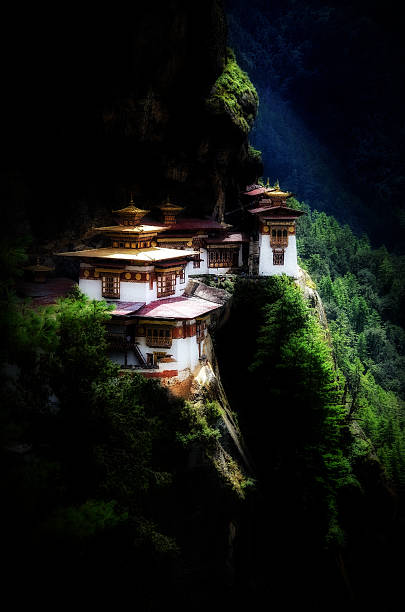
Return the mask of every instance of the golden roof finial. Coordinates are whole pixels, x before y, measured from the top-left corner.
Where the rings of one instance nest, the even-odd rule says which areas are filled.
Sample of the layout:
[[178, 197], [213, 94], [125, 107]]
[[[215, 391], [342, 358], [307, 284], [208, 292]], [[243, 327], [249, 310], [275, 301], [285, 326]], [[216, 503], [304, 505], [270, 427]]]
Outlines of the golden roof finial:
[[267, 177], [267, 181], [265, 186], [266, 188], [270, 188], [271, 187], [270, 184], [269, 177]]
[[279, 180], [277, 179], [275, 185], [273, 186], [277, 189], [280, 189]]

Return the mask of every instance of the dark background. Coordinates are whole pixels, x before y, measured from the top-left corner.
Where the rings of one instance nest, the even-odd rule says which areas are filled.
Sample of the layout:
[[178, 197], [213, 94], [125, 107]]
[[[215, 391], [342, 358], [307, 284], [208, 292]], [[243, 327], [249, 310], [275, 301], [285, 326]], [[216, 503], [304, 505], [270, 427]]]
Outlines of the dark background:
[[333, 214], [340, 220], [349, 222], [354, 230], [370, 232], [375, 245], [385, 244], [398, 250], [402, 249], [404, 222], [404, 112], [404, 20], [400, 2], [325, 2], [292, 0], [267, 2], [262, 0], [252, 0], [248, 8], [245, 1], [229, 0], [227, 4], [229, 16], [230, 43], [237, 49], [239, 61], [257, 87], [260, 100], [259, 114], [251, 139], [255, 147], [262, 149], [265, 172], [274, 181], [277, 177], [302, 200], [313, 206]]
[[[221, 14], [221, 2], [195, 3], [192, 10], [183, 2], [157, 2], [123, 11], [85, 13], [73, 7], [56, 12], [28, 8], [23, 15], [9, 9], [2, 24], [2, 112], [1, 139], [3, 151], [0, 182], [6, 221], [17, 231], [32, 231], [41, 241], [66, 228], [80, 215], [90, 219], [95, 209], [109, 209], [124, 200], [130, 187], [143, 197], [160, 198], [169, 190], [194, 204], [199, 197], [204, 200], [203, 213], [211, 213], [217, 195], [214, 186], [207, 190], [205, 183], [212, 182], [217, 153], [240, 144], [225, 136], [203, 162], [194, 153], [212, 127], [202, 116], [202, 105], [220, 71], [226, 40], [226, 27]], [[228, 44], [234, 47], [239, 61], [257, 87], [260, 100], [259, 115], [250, 138], [253, 145], [263, 151], [264, 174], [297, 193], [297, 197], [350, 223], [355, 230], [370, 232], [375, 245], [383, 244], [400, 251], [404, 224], [404, 66], [403, 17], [396, 2], [282, 2], [227, 0]], [[161, 112], [171, 116], [167, 125], [156, 123], [153, 133], [142, 139], [134, 127], [143, 111], [150, 88], [167, 103]], [[190, 188], [169, 185], [164, 171], [171, 164], [187, 163], [191, 158], [196, 162], [186, 181]], [[225, 206], [231, 209], [236, 193], [233, 189]], [[128, 100], [132, 101], [132, 125], [128, 118]], [[238, 168], [227, 158], [228, 174]]]

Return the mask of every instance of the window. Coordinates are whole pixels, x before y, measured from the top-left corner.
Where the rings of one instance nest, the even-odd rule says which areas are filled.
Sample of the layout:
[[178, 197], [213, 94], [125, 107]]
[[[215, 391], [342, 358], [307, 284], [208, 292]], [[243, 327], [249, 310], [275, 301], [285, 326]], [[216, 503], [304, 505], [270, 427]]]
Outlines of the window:
[[272, 248], [277, 247], [288, 247], [288, 232], [286, 227], [279, 227], [277, 228], [272, 228], [270, 236], [270, 244]]
[[196, 256], [193, 261], [193, 268], [200, 268], [200, 256]]
[[238, 266], [238, 249], [219, 249], [209, 249], [209, 267], [215, 267], [220, 268]]
[[198, 343], [202, 342], [205, 336], [205, 331], [206, 325], [205, 321], [197, 321], [196, 324], [196, 339]]
[[157, 297], [163, 297], [175, 294], [176, 278], [176, 272], [157, 274]]
[[185, 282], [185, 268], [180, 268], [182, 269], [177, 272], [177, 276], [179, 277], [179, 282], [180, 284], [184, 284]]
[[273, 250], [273, 265], [284, 265], [284, 250]]
[[146, 327], [146, 342], [147, 346], [152, 347], [164, 347], [168, 348], [171, 347], [172, 341], [172, 332], [171, 328], [166, 328], [155, 326], [157, 327]]
[[120, 277], [118, 273], [107, 273], [102, 275], [102, 297], [108, 298], [119, 299], [120, 295]]

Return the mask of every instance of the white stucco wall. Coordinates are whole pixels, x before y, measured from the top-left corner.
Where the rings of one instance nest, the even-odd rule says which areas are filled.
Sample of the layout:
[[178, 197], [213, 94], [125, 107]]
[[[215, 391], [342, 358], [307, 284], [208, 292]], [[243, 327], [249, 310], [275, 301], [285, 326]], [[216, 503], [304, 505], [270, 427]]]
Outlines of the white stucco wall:
[[[153, 283], [153, 287], [151, 290], [149, 281], [143, 282], [127, 282], [121, 279], [120, 284], [120, 301], [137, 302], [145, 302], [147, 304], [158, 299], [166, 299], [157, 297], [157, 286], [156, 279]], [[79, 281], [80, 290], [87, 295], [90, 299], [102, 300], [102, 283], [101, 279], [87, 279], [81, 278]], [[182, 296], [188, 280], [188, 276], [192, 271], [193, 262], [189, 262], [186, 266], [185, 271], [185, 280], [182, 284], [179, 277], [176, 278], [175, 293], [167, 297], [177, 297]], [[153, 272], [154, 267], [149, 268], [140, 268], [132, 266], [126, 266], [124, 270], [129, 270], [133, 272]]]
[[79, 287], [81, 291], [91, 299], [102, 300], [102, 296], [101, 291], [102, 290], [101, 279], [85, 279], [79, 278]]
[[[192, 274], [196, 275], [201, 274], [219, 275], [223, 275], [227, 273], [232, 268], [210, 268], [208, 265], [208, 250], [205, 248], [200, 248], [200, 259], [201, 259], [199, 268], [194, 268], [191, 261], [188, 267], [188, 274]], [[239, 248], [238, 259], [238, 266], [243, 266], [242, 243]]]
[[[138, 347], [146, 360], [146, 353], [162, 352], [172, 356], [175, 362], [160, 364], [159, 369], [170, 370], [175, 369], [179, 371], [188, 368], [193, 369], [197, 366], [199, 358], [198, 344], [196, 340], [196, 336], [191, 336], [193, 337], [174, 339], [172, 340], [172, 344], [170, 348], [156, 347], [151, 347], [147, 346], [145, 337], [137, 337]], [[132, 362], [129, 361], [129, 353], [128, 356], [128, 364]]]
[[260, 234], [259, 243], [260, 252], [259, 257], [259, 275], [266, 276], [286, 274], [286, 275], [294, 278], [298, 278], [298, 265], [297, 260], [296, 237], [290, 235], [288, 241], [288, 245], [284, 253], [284, 265], [273, 265], [273, 253], [271, 248], [269, 235]]

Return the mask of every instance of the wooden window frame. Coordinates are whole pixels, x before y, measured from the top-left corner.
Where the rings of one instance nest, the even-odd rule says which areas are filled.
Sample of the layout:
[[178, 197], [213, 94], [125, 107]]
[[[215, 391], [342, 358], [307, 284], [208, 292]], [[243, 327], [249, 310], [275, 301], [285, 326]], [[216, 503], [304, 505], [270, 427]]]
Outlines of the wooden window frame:
[[272, 248], [286, 248], [288, 245], [288, 230], [287, 226], [272, 226], [269, 233], [270, 240], [270, 244]]
[[102, 297], [112, 299], [120, 299], [120, 273], [103, 273], [101, 278], [102, 288]]
[[284, 265], [284, 254], [285, 256], [284, 250], [273, 250], [273, 265]]
[[160, 347], [165, 348], [170, 348], [172, 345], [172, 327], [156, 326], [145, 326], [145, 339], [147, 347], [158, 348]]
[[198, 321], [197, 319], [196, 324], [196, 339], [197, 343], [201, 343], [205, 338], [206, 323], [204, 320]]
[[156, 274], [157, 292], [157, 298], [166, 297], [175, 294], [176, 290], [176, 282], [177, 276], [176, 272], [163, 272]]
[[214, 249], [209, 249], [208, 254], [208, 261], [209, 259], [208, 268], [228, 268], [237, 267], [238, 264], [239, 252], [237, 248], [233, 248], [231, 249], [227, 248], [225, 249], [218, 248]]

